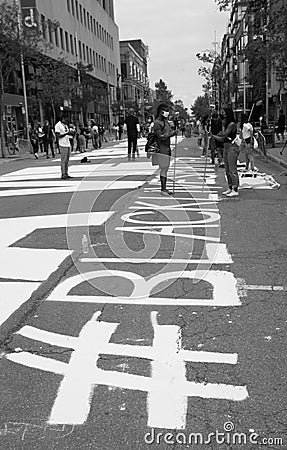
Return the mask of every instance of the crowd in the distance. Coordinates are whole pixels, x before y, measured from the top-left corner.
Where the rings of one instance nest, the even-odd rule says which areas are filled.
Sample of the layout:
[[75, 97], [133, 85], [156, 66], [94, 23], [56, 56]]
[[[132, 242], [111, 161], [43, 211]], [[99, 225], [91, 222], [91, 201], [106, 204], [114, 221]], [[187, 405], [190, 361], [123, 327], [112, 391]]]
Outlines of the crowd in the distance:
[[[69, 133], [70, 150], [72, 151], [83, 153], [88, 149], [90, 141], [94, 149], [102, 148], [102, 143], [106, 141], [106, 131], [104, 125], [97, 125], [95, 122], [91, 121], [89, 125], [85, 127], [77, 124], [70, 123], [68, 124], [70, 135]], [[45, 120], [44, 125], [38, 123], [34, 126], [30, 126], [29, 136], [35, 158], [38, 159], [38, 155], [39, 151], [46, 154], [46, 158], [55, 157], [55, 153], [59, 153], [59, 144], [55, 129], [51, 124], [49, 120]]]

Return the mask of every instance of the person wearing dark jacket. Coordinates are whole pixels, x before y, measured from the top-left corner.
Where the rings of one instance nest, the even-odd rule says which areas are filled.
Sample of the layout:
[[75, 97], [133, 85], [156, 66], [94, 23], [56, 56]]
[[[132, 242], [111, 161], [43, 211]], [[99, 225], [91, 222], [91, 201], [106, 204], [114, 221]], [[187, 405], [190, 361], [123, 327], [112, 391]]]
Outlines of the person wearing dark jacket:
[[46, 157], [49, 158], [49, 146], [50, 148], [53, 159], [55, 157], [54, 146], [54, 141], [55, 137], [53, 129], [49, 123], [48, 119], [47, 121], [46, 119], [43, 129], [43, 134], [44, 132], [43, 140], [44, 150], [46, 154]]
[[282, 108], [279, 112], [279, 115], [277, 125], [277, 130], [276, 132], [278, 141], [280, 141], [280, 134], [283, 142], [284, 140], [284, 134], [286, 122], [285, 116], [283, 111]]
[[137, 149], [137, 141], [140, 130], [139, 120], [135, 115], [134, 109], [130, 107], [129, 114], [125, 121], [125, 128], [127, 132], [128, 142], [128, 159], [131, 160], [135, 160], [135, 156]]
[[169, 109], [168, 105], [164, 104], [160, 104], [158, 107], [155, 122], [154, 120], [153, 130], [156, 137], [159, 148], [159, 152], [154, 155], [160, 168], [161, 194], [165, 196], [172, 195], [172, 192], [169, 191], [166, 186], [167, 180], [167, 174], [170, 164], [171, 153], [170, 138], [176, 134], [172, 129], [168, 122], [169, 113]]
[[[222, 167], [223, 163], [223, 149], [224, 145], [223, 142], [218, 141], [213, 138], [210, 141], [211, 156], [211, 160], [212, 164], [215, 164], [215, 159], [216, 153], [218, 158], [219, 167]], [[210, 130], [213, 136], [214, 135], [219, 135], [222, 131], [222, 122], [217, 112], [213, 112], [211, 118]]]

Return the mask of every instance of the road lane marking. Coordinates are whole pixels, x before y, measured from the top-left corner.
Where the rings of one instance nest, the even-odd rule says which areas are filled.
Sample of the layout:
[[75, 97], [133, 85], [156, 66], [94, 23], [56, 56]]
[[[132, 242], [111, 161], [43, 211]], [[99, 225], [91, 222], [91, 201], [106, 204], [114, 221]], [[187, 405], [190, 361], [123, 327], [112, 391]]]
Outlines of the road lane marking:
[[[152, 277], [148, 280], [134, 273], [124, 271], [108, 270], [93, 271], [76, 275], [65, 280], [55, 288], [45, 301], [56, 302], [86, 303], [99, 304], [121, 304], [175, 306], [181, 305], [190, 306], [241, 306], [241, 302], [237, 290], [237, 281], [232, 273], [224, 271], [205, 270], [166, 272]], [[151, 297], [153, 289], [160, 284], [175, 279], [173, 280], [186, 279], [208, 282], [213, 289], [212, 299], [202, 299], [160, 298]], [[71, 290], [85, 282], [99, 278], [109, 278], [113, 276], [126, 279], [132, 282], [134, 286], [133, 292], [129, 297], [125, 296], [110, 297], [108, 296], [92, 296], [68, 295]]]
[[[153, 258], [148, 259], [134, 258], [104, 258], [102, 257], [80, 258], [80, 262], [85, 263], [95, 263], [99, 262], [104, 263], [131, 263], [140, 264], [144, 263], [159, 264], [176, 264], [180, 263], [195, 264], [232, 264], [233, 262], [232, 257], [229, 253], [225, 244], [219, 244], [207, 243], [205, 247], [207, 258], [193, 259], [194, 258], [188, 259], [178, 259], [174, 258], [170, 259], [162, 258], [163, 259]], [[97, 247], [97, 244], [91, 246], [93, 247]]]
[[0, 320], [0, 326], [18, 309], [29, 299], [34, 291], [39, 287], [41, 283], [31, 282], [0, 282], [1, 297]]

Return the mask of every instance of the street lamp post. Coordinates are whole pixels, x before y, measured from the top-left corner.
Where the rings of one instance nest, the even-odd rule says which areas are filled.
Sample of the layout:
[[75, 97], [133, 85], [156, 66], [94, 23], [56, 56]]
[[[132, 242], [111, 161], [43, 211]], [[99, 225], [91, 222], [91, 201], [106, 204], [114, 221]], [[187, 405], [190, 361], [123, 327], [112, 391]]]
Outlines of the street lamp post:
[[[22, 77], [23, 93], [24, 102], [25, 120], [25, 136], [28, 141], [29, 139], [29, 126], [28, 105], [26, 83], [25, 70], [23, 52], [21, 51], [20, 57], [21, 73]], [[16, 2], [18, 10], [18, 23], [19, 33], [21, 34], [22, 29], [21, 24], [22, 19], [21, 8], [19, 2], [19, 0], [16, 0]]]

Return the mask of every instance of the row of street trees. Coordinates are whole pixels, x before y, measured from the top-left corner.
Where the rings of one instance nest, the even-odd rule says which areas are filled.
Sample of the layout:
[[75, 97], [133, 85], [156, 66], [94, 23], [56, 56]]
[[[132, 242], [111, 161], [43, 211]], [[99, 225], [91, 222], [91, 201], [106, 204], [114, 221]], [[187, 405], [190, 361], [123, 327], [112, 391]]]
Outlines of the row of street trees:
[[161, 79], [155, 84], [155, 100], [152, 106], [153, 113], [155, 113], [157, 108], [160, 103], [165, 103], [170, 106], [171, 109], [174, 115], [176, 113], [179, 120], [187, 120], [189, 116], [188, 113], [188, 108], [185, 107], [183, 101], [179, 99], [174, 101], [173, 100], [173, 96], [172, 92], [168, 88], [167, 84]]

